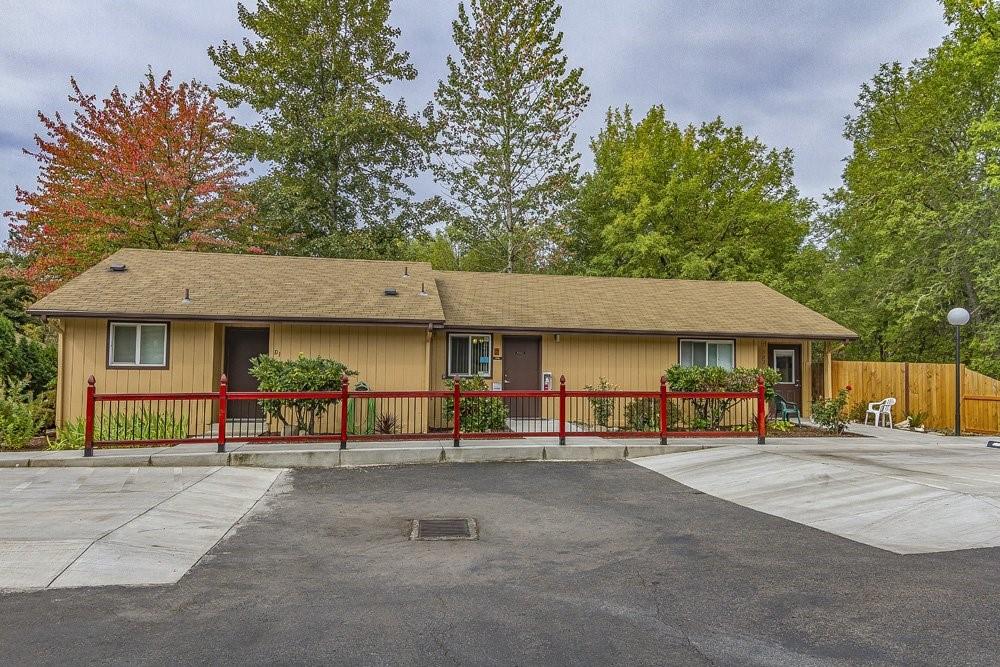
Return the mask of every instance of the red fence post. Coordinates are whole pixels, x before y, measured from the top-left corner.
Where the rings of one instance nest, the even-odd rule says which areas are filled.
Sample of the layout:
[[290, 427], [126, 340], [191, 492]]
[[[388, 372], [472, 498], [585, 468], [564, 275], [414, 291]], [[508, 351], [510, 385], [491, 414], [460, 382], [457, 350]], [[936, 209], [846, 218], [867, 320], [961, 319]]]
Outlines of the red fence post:
[[765, 444], [766, 432], [766, 410], [765, 387], [765, 382], [763, 376], [758, 376], [757, 387], [757, 410], [758, 444]]
[[85, 416], [84, 449], [84, 456], [87, 457], [93, 456], [94, 432], [96, 381], [94, 375], [89, 375], [87, 382]]
[[667, 390], [666, 383], [666, 378], [664, 374], [660, 379], [659, 400], [660, 439], [660, 445], [667, 445], [668, 415]]
[[453, 447], [460, 447], [460, 431], [461, 427], [460, 406], [460, 380], [458, 376], [455, 376], [453, 390]]
[[225, 373], [220, 376], [219, 393], [217, 448], [217, 453], [224, 453], [226, 444], [227, 408], [228, 379]]
[[564, 375], [561, 375], [560, 379], [559, 398], [559, 445], [566, 445], [566, 379]]
[[340, 427], [340, 449], [347, 449], [348, 431], [348, 410], [349, 388], [349, 380], [347, 376], [342, 376], [341, 386]]

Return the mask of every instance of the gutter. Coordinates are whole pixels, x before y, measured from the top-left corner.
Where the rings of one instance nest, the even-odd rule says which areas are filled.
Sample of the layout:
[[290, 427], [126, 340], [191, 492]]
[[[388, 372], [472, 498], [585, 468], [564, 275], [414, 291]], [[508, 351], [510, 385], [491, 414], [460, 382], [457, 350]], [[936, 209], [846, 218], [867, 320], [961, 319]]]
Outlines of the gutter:
[[92, 312], [33, 310], [29, 309], [27, 313], [43, 319], [52, 318], [105, 319], [146, 322], [161, 322], [165, 320], [178, 321], [208, 321], [220, 323], [233, 322], [281, 323], [286, 322], [309, 324], [379, 325], [424, 327], [443, 324], [443, 320], [411, 319], [374, 319], [326, 318], [303, 316], [255, 316], [187, 314], [163, 313], [159, 314], [111, 312]]

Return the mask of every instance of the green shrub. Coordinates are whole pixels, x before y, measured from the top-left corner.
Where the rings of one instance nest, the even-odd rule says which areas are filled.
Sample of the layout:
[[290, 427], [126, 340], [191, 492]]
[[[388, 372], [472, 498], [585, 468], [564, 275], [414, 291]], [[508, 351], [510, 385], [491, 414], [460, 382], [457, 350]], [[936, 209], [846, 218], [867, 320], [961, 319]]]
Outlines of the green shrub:
[[847, 414], [847, 421], [858, 423], [863, 423], [867, 410], [867, 402], [859, 401], [852, 404]]
[[[96, 441], [131, 441], [185, 439], [189, 434], [187, 417], [177, 417], [168, 413], [156, 413], [143, 409], [127, 415], [122, 414], [105, 416], [95, 420], [94, 437]], [[48, 448], [54, 450], [82, 449], [85, 443], [85, 423], [82, 418], [65, 424], [57, 430], [56, 439], [48, 441]]]
[[774, 386], [780, 378], [778, 372], [770, 368], [751, 368], [739, 367], [729, 370], [718, 367], [704, 367], [675, 365], [665, 372], [670, 391], [687, 392], [757, 392], [757, 378], [763, 376], [765, 383], [765, 396], [769, 401], [774, 395]]
[[[460, 426], [463, 432], [491, 432], [506, 431], [508, 427], [507, 422], [509, 411], [505, 402], [499, 398], [464, 398], [460, 399]], [[459, 380], [460, 391], [487, 391], [489, 388], [485, 379], [481, 377], [468, 377]], [[453, 398], [447, 398], [444, 405], [446, 417], [450, 424], [454, 417], [454, 402]], [[449, 379], [445, 383], [449, 389], [454, 389], [454, 381]]]
[[[603, 397], [593, 397], [588, 399], [591, 406], [592, 416], [595, 424], [606, 428], [610, 426], [611, 418], [614, 412], [614, 399]], [[599, 377], [597, 384], [583, 386], [585, 390], [594, 392], [599, 391], [614, 391], [620, 388], [604, 377]]]
[[34, 397], [28, 389], [27, 379], [8, 382], [0, 381], [0, 446], [9, 449], [21, 449], [42, 429], [48, 420], [50, 412], [44, 399]]
[[95, 440], [124, 441], [158, 440], [181, 439], [188, 437], [188, 421], [186, 417], [177, 417], [168, 413], [155, 413], [142, 408], [137, 412], [125, 415], [121, 414], [112, 415], [97, 419], [95, 423]]
[[849, 397], [850, 387], [845, 387], [839, 391], [835, 397], [830, 399], [820, 399], [813, 402], [813, 419], [819, 424], [831, 432], [839, 434], [846, 430], [848, 414], [846, 408]]
[[926, 423], [929, 413], [925, 411], [918, 411], [908, 417], [910, 428], [915, 429], [920, 429], [926, 426]]
[[57, 369], [57, 355], [55, 345], [44, 340], [43, 329], [31, 328], [31, 337], [16, 331], [12, 321], [0, 316], [0, 382], [9, 382], [25, 381], [27, 390], [36, 397], [54, 386]]
[[68, 450], [83, 449], [85, 442], [85, 424], [82, 418], [74, 421], [65, 423], [63, 426], [57, 429], [55, 440], [48, 439], [48, 449], [53, 450]]
[[642, 432], [658, 432], [660, 427], [659, 422], [659, 399], [645, 398], [640, 398], [626, 402], [624, 410], [624, 416], [626, 427], [629, 431]]
[[374, 432], [380, 434], [394, 434], [397, 432], [398, 420], [394, 414], [382, 412], [378, 414], [375, 420], [373, 428]]
[[768, 424], [768, 431], [785, 432], [793, 431], [796, 427], [793, 422], [786, 420], [774, 420]]
[[[303, 355], [294, 360], [281, 360], [265, 355], [260, 355], [251, 361], [250, 374], [257, 379], [260, 391], [277, 392], [331, 392], [340, 390], [343, 377], [358, 374], [339, 361], [318, 357], [309, 359]], [[337, 404], [338, 400], [291, 399], [287, 400], [261, 400], [260, 404], [265, 414], [289, 428], [293, 434], [311, 434], [315, 432], [316, 421], [331, 407]]]
[[[773, 368], [740, 368], [728, 369], [717, 367], [700, 367], [675, 365], [666, 371], [665, 375], [671, 391], [680, 392], [730, 392], [749, 393], [757, 391], [759, 377], [763, 377], [765, 382], [765, 398], [769, 400], [774, 398], [774, 386], [781, 377]], [[682, 410], [678, 412], [678, 425], [693, 430], [718, 430], [736, 399], [691, 399], [693, 414], [687, 415]]]

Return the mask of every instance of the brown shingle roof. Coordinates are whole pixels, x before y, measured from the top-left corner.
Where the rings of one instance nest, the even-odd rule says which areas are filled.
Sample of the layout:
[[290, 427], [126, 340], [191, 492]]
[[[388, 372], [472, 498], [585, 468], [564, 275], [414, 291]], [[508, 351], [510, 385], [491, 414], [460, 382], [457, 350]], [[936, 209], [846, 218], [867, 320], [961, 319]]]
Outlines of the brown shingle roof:
[[438, 271], [438, 287], [448, 327], [525, 330], [664, 333], [686, 335], [732, 335], [843, 339], [855, 338], [857, 334], [758, 282], [731, 282], [473, 273]]
[[[425, 263], [366, 261], [123, 249], [39, 301], [31, 309], [33, 313], [66, 316], [116, 316], [240, 320], [350, 321], [417, 323], [443, 323], [444, 317], [430, 265]], [[110, 265], [124, 263], [128, 270], [123, 273], [111, 272]], [[185, 288], [190, 290], [192, 304], [181, 304]], [[385, 288], [396, 288], [399, 296], [384, 296]], [[418, 295], [423, 283], [429, 296]], [[402, 277], [408, 267], [410, 278]]]
[[[443, 324], [448, 327], [493, 330], [572, 331], [845, 339], [857, 337], [853, 332], [759, 283], [668, 280], [433, 271], [428, 263], [415, 263], [138, 250], [121, 250], [35, 304], [30, 310], [37, 315], [181, 319], [425, 323]], [[116, 262], [128, 266], [124, 274], [108, 271]], [[192, 304], [181, 304], [185, 288], [190, 289]], [[396, 288], [398, 296], [384, 296], [385, 288]], [[423, 284], [428, 296], [418, 295]], [[411, 278], [402, 277], [407, 267]]]

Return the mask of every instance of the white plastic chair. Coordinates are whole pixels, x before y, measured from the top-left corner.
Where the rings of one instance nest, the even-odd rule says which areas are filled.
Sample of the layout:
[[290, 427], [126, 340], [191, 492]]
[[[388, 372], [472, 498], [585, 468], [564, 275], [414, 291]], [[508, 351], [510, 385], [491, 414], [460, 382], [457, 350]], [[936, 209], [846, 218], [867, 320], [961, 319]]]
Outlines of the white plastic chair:
[[873, 402], [868, 404], [868, 408], [865, 417], [865, 425], [868, 425], [868, 415], [874, 415], [874, 424], [876, 427], [880, 426], [883, 419], [887, 420], [889, 428], [893, 428], [892, 408], [896, 403], [896, 398], [891, 397], [878, 402]]

